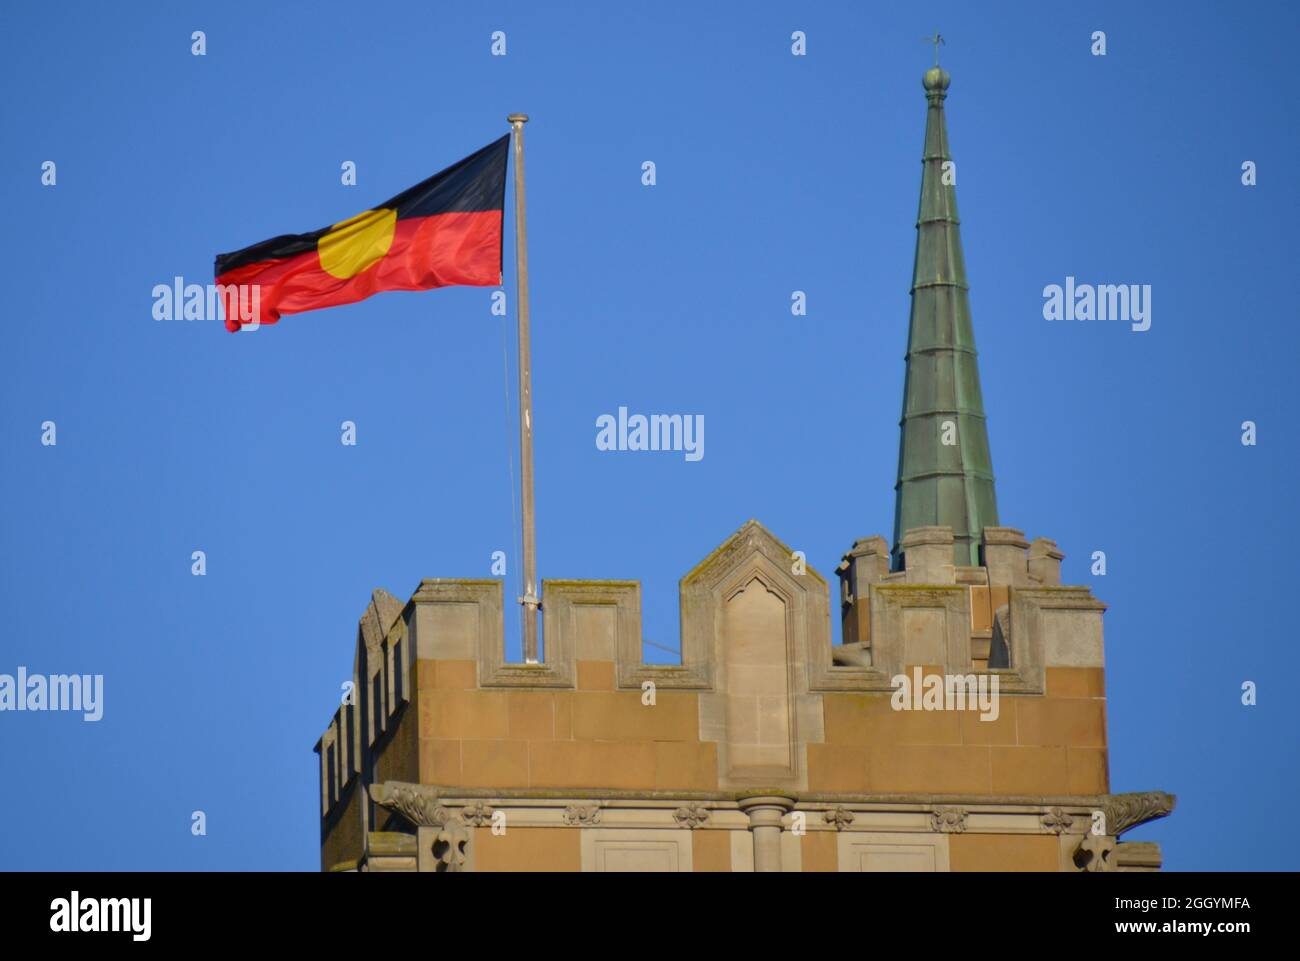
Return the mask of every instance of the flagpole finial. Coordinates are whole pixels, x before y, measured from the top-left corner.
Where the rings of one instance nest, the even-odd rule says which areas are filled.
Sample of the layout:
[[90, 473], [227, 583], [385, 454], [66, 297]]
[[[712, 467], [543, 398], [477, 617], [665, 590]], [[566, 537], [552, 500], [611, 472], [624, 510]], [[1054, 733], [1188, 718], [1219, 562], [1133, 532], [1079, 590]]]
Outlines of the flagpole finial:
[[516, 125], [528, 122], [529, 118], [527, 114], [519, 113], [513, 113], [507, 116], [507, 120], [511, 125]]

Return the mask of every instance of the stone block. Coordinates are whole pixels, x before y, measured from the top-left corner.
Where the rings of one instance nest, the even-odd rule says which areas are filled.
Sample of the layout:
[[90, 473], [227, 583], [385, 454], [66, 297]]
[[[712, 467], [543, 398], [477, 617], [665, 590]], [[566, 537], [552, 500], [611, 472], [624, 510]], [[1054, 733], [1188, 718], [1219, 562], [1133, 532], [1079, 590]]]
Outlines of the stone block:
[[1105, 700], [1090, 698], [1076, 698], [1032, 697], [1023, 699], [1019, 705], [1018, 730], [1019, 743], [1026, 745], [1085, 747], [1104, 747], [1106, 743], [1105, 714]]
[[461, 784], [467, 787], [496, 788], [529, 787], [529, 751], [527, 742], [515, 740], [463, 740], [461, 744], [462, 751], [461, 766]]
[[655, 745], [649, 742], [557, 741], [529, 741], [529, 773], [531, 786], [559, 788], [602, 787], [612, 789], [643, 789], [653, 782], [655, 774]]
[[422, 738], [419, 742], [419, 779], [421, 783], [439, 785], [461, 785], [461, 740], [451, 740]]
[[1015, 745], [1018, 741], [1017, 724], [1019, 698], [1012, 696], [1003, 696], [999, 695], [997, 700], [998, 714], [994, 720], [982, 720], [980, 711], [958, 711], [961, 742], [965, 744], [1006, 745]]
[[970, 586], [971, 628], [972, 633], [981, 633], [991, 631], [992, 627], [992, 611], [988, 586]]
[[801, 864], [803, 872], [834, 872], [838, 871], [837, 832], [831, 831], [810, 831], [802, 837], [802, 847]]
[[950, 871], [997, 872], [1020, 871], [1055, 872], [1059, 870], [1059, 843], [1055, 835], [1005, 835], [964, 833], [949, 835]]
[[655, 769], [653, 787], [661, 790], [706, 791], [717, 790], [718, 784], [717, 745], [709, 743], [672, 742], [660, 742], [654, 744]]
[[599, 691], [615, 691], [615, 665], [613, 661], [579, 660], [576, 665], [577, 673], [577, 686], [578, 690]]
[[956, 573], [953, 558], [954, 537], [951, 527], [932, 526], [911, 529], [905, 532], [900, 543], [900, 551], [904, 556], [906, 583], [928, 585], [948, 585], [956, 583]]
[[419, 735], [425, 738], [504, 738], [509, 736], [509, 720], [508, 703], [503, 693], [475, 691], [440, 690], [421, 698]]
[[513, 739], [547, 739], [555, 736], [555, 700], [564, 694], [555, 695], [550, 692], [518, 691], [504, 692], [507, 704], [508, 720], [508, 736]]
[[416, 605], [415, 617], [417, 642], [417, 656], [421, 659], [450, 659], [463, 660], [477, 658], [479, 639], [479, 611], [477, 603], [466, 601], [459, 602], [421, 603]]
[[1098, 668], [1047, 667], [1046, 672], [1046, 694], [1050, 697], [1079, 698], [1105, 698], [1104, 669]]
[[1058, 586], [1061, 582], [1061, 562], [1065, 556], [1057, 548], [1056, 542], [1047, 538], [1039, 537], [1030, 544], [1028, 554], [1028, 572], [1031, 579], [1044, 586]]
[[576, 872], [582, 869], [580, 830], [576, 828], [537, 828], [515, 827], [495, 836], [489, 827], [473, 829], [474, 862], [475, 870], [490, 872], [541, 871], [546, 872]]
[[868, 749], [864, 746], [854, 746], [839, 744], [808, 744], [807, 749], [808, 781], [809, 791], [832, 793], [865, 793], [867, 789], [867, 767]]
[[612, 693], [580, 692], [560, 696], [572, 699], [573, 737], [580, 740], [661, 740], [698, 741], [698, 710], [695, 695], [682, 692], [659, 692], [653, 705], [642, 704], [640, 692], [629, 691]]
[[732, 870], [731, 863], [730, 832], [719, 830], [697, 830], [692, 831], [692, 862], [694, 872], [728, 872]]
[[1108, 751], [1104, 748], [1070, 747], [1066, 749], [1070, 794], [1105, 794], [1110, 792], [1108, 770]]
[[1104, 667], [1102, 632], [1102, 615], [1100, 610], [1068, 609], [1043, 609], [1039, 617], [1043, 638], [1045, 664], [1049, 666]]
[[989, 584], [996, 586], [1028, 586], [1028, 556], [1029, 542], [1025, 540], [1023, 531], [1008, 527], [985, 527], [983, 534], [983, 560], [988, 572]]
[[472, 690], [477, 688], [477, 660], [442, 660], [430, 662], [420, 662], [434, 664], [434, 686], [444, 689]]
[[612, 604], [578, 604], [573, 604], [572, 623], [575, 636], [573, 648], [578, 661], [596, 661], [613, 663], [617, 658], [617, 607]]
[[871, 702], [884, 699], [882, 695], [838, 693], [825, 694], [823, 705], [825, 721], [825, 741], [832, 744], [865, 745], [872, 741], [869, 719]]
[[974, 745], [957, 746], [917, 745], [878, 745], [870, 748], [868, 758], [868, 779], [871, 793], [991, 793], [990, 747]]
[[1066, 752], [1063, 747], [995, 746], [990, 748], [992, 768], [992, 789], [994, 793], [1017, 795], [1055, 795], [1068, 794], [1069, 781]]

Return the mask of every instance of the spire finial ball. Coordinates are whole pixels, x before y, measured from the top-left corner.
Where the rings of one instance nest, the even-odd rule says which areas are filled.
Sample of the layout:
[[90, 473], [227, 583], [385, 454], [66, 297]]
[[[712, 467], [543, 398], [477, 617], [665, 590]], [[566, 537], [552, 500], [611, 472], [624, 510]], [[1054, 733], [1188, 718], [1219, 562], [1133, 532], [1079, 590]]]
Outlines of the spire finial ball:
[[923, 86], [928, 93], [943, 92], [948, 89], [950, 82], [950, 75], [938, 65], [927, 70], [923, 76]]

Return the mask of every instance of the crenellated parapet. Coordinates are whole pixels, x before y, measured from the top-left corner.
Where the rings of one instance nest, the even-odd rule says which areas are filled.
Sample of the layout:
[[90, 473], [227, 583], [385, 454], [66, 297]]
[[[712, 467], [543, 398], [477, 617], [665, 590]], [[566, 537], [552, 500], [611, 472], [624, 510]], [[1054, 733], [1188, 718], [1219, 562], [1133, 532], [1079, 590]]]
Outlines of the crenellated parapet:
[[942, 667], [944, 672], [998, 671], [1002, 690], [1008, 693], [1043, 693], [1047, 666], [1103, 669], [1101, 616], [1106, 607], [1086, 587], [1060, 585], [1060, 563], [1064, 556], [1051, 539], [1038, 538], [1031, 543], [1015, 528], [987, 527], [983, 533], [978, 567], [952, 564], [953, 533], [948, 527], [931, 526], [906, 531], [899, 545], [903, 569], [890, 571], [887, 541], [879, 536], [859, 539], [838, 566], [843, 644], [835, 650], [829, 684], [838, 689], [884, 690], [905, 665], [920, 664]]
[[[709, 810], [720, 811], [710, 825], [728, 824], [728, 864], [791, 864], [802, 841], [776, 829], [801, 808], [830, 814], [832, 830], [865, 833], [837, 845], [846, 858], [894, 857], [892, 844], [921, 848], [925, 864], [978, 863], [988, 837], [996, 835], [1040, 868], [1056, 858], [1069, 871], [1078, 843], [1062, 855], [1060, 838], [1040, 822], [1050, 806], [1078, 813], [1108, 794], [1101, 605], [1084, 587], [1060, 586], [1056, 545], [1003, 528], [986, 528], [980, 566], [953, 566], [950, 531], [932, 527], [906, 533], [904, 570], [891, 571], [884, 538], [858, 540], [839, 568], [844, 644], [833, 643], [829, 585], [818, 572], [756, 521], [747, 522], [680, 581], [681, 664], [646, 664], [642, 654], [640, 584], [621, 580], [544, 581], [541, 664], [510, 663], [505, 657], [503, 582], [489, 579], [425, 579], [405, 604], [378, 590], [358, 625], [355, 700], [340, 707], [321, 743], [324, 864], [331, 866], [363, 858], [367, 837], [396, 851], [375, 865], [444, 864], [436, 871], [483, 863], [486, 824], [469, 825], [480, 851], [449, 863], [410, 853], [391, 839], [416, 828], [385, 785], [421, 784], [442, 798], [502, 798], [500, 809], [518, 812], [525, 830], [615, 831], [575, 842], [575, 858], [632, 835], [639, 816], [654, 830], [686, 830]], [[969, 695], [969, 703], [929, 705], [919, 694], [900, 705], [899, 678], [919, 689], [935, 678]], [[931, 807], [949, 797], [969, 797], [969, 820]], [[421, 824], [424, 840], [463, 838], [438, 823]], [[578, 816], [592, 805], [648, 812]], [[659, 851], [680, 865], [686, 837]], [[892, 816], [891, 798], [925, 818]], [[1013, 816], [989, 799], [1017, 797]], [[839, 809], [859, 820], [835, 827]]]

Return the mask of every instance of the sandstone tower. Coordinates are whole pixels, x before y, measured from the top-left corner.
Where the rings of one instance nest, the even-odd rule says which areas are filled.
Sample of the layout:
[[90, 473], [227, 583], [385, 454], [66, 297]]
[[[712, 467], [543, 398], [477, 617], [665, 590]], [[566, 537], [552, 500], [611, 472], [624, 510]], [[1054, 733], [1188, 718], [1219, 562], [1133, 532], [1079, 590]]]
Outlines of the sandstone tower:
[[844, 643], [832, 644], [829, 583], [760, 524], [749, 520], [681, 580], [681, 665], [643, 664], [638, 581], [552, 580], [543, 583], [544, 662], [506, 663], [502, 580], [425, 579], [406, 603], [378, 589], [359, 622], [354, 665], [355, 702], [339, 709], [320, 740], [322, 869], [379, 871], [544, 870], [738, 871], [1157, 870], [1158, 845], [1118, 841], [1128, 828], [1171, 812], [1175, 799], [1166, 793], [1109, 793], [1101, 604], [1087, 588], [1060, 585], [1061, 555], [1053, 541], [999, 525], [965, 276], [943, 107], [950, 77], [936, 66], [922, 78], [928, 105], [892, 548], [880, 535], [857, 540], [837, 570]]

